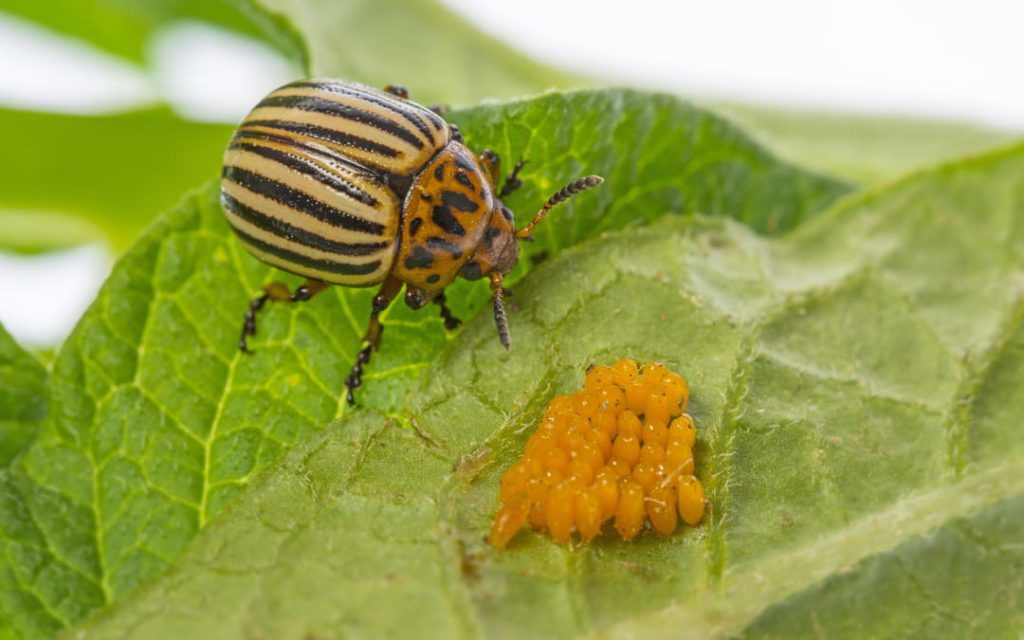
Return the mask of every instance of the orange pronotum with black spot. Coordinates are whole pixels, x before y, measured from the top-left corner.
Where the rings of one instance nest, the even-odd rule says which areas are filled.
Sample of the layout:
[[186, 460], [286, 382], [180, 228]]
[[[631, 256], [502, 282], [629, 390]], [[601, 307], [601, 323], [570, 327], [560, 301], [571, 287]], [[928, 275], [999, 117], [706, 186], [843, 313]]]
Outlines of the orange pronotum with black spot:
[[513, 214], [500, 199], [520, 185], [517, 165], [499, 190], [500, 160], [490, 149], [476, 155], [463, 145], [459, 131], [433, 111], [408, 100], [406, 90], [392, 86], [383, 91], [337, 80], [308, 80], [291, 83], [270, 93], [249, 114], [236, 131], [225, 154], [220, 197], [225, 216], [245, 248], [264, 262], [308, 279], [292, 293], [281, 283], [268, 283], [246, 312], [239, 347], [247, 352], [247, 338], [255, 333], [255, 317], [268, 301], [306, 301], [332, 284], [361, 287], [379, 285], [363, 346], [346, 381], [349, 404], [354, 403], [354, 390], [361, 385], [363, 368], [380, 345], [383, 327], [378, 317], [405, 286], [405, 302], [415, 310], [432, 301], [439, 305], [448, 330], [459, 324], [445, 305], [444, 288], [459, 276], [472, 280], [488, 278], [493, 296], [494, 315], [502, 345], [510, 347], [501, 280], [518, 262], [518, 241], [529, 237], [548, 210], [579, 192], [602, 183], [601, 177], [590, 176], [571, 182], [548, 199], [528, 225], [516, 230]]

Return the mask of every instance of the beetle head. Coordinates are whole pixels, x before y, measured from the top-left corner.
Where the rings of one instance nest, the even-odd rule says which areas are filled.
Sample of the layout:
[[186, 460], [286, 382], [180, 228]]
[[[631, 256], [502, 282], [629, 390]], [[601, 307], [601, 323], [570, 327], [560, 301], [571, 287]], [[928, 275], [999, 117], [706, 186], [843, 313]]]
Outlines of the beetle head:
[[528, 225], [516, 231], [513, 213], [497, 197], [484, 237], [476, 251], [461, 269], [460, 276], [473, 280], [489, 277], [493, 296], [494, 314], [500, 340], [507, 351], [510, 347], [510, 339], [504, 305], [503, 277], [515, 267], [519, 256], [518, 241], [531, 239], [534, 230], [550, 209], [580, 192], [603, 183], [603, 178], [593, 175], [575, 180], [558, 191], [548, 199]]
[[500, 200], [495, 199], [495, 206], [480, 244], [475, 252], [462, 268], [460, 274], [464, 279], [475, 280], [489, 276], [494, 273], [504, 275], [513, 269], [518, 260], [519, 250], [513, 214]]

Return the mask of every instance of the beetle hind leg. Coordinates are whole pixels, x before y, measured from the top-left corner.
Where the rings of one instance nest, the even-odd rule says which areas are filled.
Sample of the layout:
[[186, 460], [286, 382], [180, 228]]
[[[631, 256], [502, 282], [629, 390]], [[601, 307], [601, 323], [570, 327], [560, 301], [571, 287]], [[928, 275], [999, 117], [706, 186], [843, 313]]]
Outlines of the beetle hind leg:
[[403, 99], [409, 99], [409, 93], [407, 88], [401, 85], [391, 84], [385, 86], [383, 90], [387, 93]]
[[[400, 98], [408, 100], [409, 99], [409, 92], [407, 88], [401, 85], [390, 84], [383, 88], [385, 92]], [[443, 117], [450, 108], [446, 105], [434, 104], [436, 105], [428, 105], [427, 108], [439, 116]]]
[[256, 334], [256, 316], [265, 306], [268, 301], [279, 302], [302, 302], [310, 299], [318, 293], [327, 288], [327, 284], [319, 280], [309, 279], [301, 285], [292, 294], [284, 283], [278, 282], [269, 283], [260, 287], [264, 293], [251, 301], [245, 315], [243, 326], [238, 346], [240, 351], [249, 353], [248, 338]]
[[355, 405], [355, 390], [362, 386], [362, 377], [365, 366], [369, 364], [373, 352], [379, 350], [384, 327], [379, 318], [380, 314], [388, 308], [402, 286], [402, 282], [395, 278], [389, 278], [382, 285], [373, 299], [369, 324], [363, 339], [363, 346], [357, 354], [349, 375], [345, 378], [346, 399], [350, 407]]

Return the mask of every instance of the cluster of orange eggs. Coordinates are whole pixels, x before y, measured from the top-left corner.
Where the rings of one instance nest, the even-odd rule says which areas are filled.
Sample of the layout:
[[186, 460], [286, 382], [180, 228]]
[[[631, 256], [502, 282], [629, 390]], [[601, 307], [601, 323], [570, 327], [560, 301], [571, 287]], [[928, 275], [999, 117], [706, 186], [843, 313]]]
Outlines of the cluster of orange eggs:
[[569, 542], [574, 529], [584, 541], [596, 537], [607, 520], [614, 519], [615, 529], [624, 540], [632, 539], [643, 529], [645, 517], [657, 534], [670, 535], [675, 531], [679, 518], [692, 527], [701, 521], [705, 505], [703, 488], [694, 474], [693, 447], [697, 436], [693, 419], [684, 412], [690, 395], [685, 380], [658, 363], [639, 367], [634, 360], [624, 359], [610, 366], [596, 366], [587, 371], [584, 389], [570, 396], [557, 396], [551, 400], [537, 429], [528, 440], [523, 457], [507, 471], [500, 484], [501, 507], [494, 521], [489, 540], [495, 547], [503, 548], [528, 521], [535, 529], [546, 529], [555, 543]]

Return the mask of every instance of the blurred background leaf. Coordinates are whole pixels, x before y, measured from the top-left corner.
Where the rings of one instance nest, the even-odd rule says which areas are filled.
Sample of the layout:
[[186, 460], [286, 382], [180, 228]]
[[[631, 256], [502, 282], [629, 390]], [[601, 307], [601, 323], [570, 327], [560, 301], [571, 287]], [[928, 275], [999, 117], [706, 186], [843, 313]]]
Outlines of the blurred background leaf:
[[938, 163], [945, 159], [971, 154], [1002, 145], [1019, 137], [1018, 133], [959, 122], [905, 117], [872, 116], [809, 110], [777, 108], [732, 102], [710, 101], [706, 106], [733, 120], [783, 157], [849, 181], [864, 184], [891, 179], [924, 165]]
[[507, 98], [555, 87], [565, 89], [582, 83], [580, 78], [536, 62], [501, 42], [481, 32], [463, 18], [435, 0], [255, 0], [269, 11], [286, 16], [306, 40], [310, 57], [309, 70], [312, 75], [344, 78], [379, 86], [397, 83], [407, 87], [417, 102], [464, 105], [488, 98]]
[[126, 248], [157, 213], [174, 205], [185, 189], [210, 179], [219, 171], [221, 153], [231, 132], [231, 126], [186, 121], [166, 108], [104, 116], [81, 116], [0, 109], [0, 128], [4, 130], [5, 144], [19, 152], [0, 154], [0, 236], [5, 248], [23, 251], [37, 251], [105, 240], [118, 250]]
[[286, 56], [303, 60], [305, 48], [302, 40], [282, 24], [270, 25], [270, 15], [255, 8], [250, 0], [52, 0], [45, 2], [34, 0], [1, 0], [0, 11], [37, 23], [59, 33], [81, 39], [104, 51], [137, 63], [144, 63], [148, 60], [151, 41], [156, 31], [170, 23], [186, 19], [198, 20], [268, 41]]

